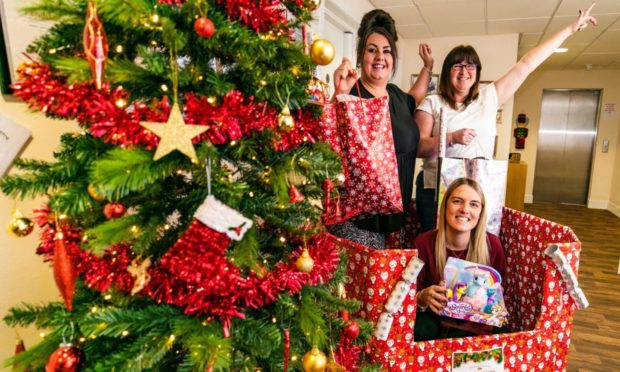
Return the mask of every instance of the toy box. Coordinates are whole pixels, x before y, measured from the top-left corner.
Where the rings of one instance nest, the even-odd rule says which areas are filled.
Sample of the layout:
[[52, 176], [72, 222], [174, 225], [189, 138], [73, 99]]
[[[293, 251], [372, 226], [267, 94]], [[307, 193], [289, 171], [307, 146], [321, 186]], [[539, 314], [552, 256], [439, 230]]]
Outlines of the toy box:
[[[464, 364], [487, 363], [489, 355], [498, 361], [497, 370], [518, 371], [559, 371], [567, 369], [567, 358], [572, 328], [572, 316], [577, 304], [563, 275], [563, 271], [545, 252], [551, 244], [565, 258], [568, 266], [576, 276], [579, 262], [580, 243], [570, 228], [515, 210], [504, 208], [500, 238], [506, 253], [508, 270], [503, 280], [505, 305], [510, 316], [506, 325], [512, 332], [495, 335], [444, 339], [416, 343], [413, 338], [416, 311], [415, 292], [415, 281], [400, 289], [406, 289], [399, 308], [387, 317], [391, 320], [384, 339], [374, 338], [371, 342], [371, 359], [382, 363], [388, 371], [454, 371]], [[357, 315], [377, 324], [386, 311], [385, 305], [397, 284], [404, 282], [403, 273], [417, 253], [416, 249], [398, 249], [376, 250], [334, 237], [348, 254], [348, 265], [347, 296], [363, 301], [363, 306]]]

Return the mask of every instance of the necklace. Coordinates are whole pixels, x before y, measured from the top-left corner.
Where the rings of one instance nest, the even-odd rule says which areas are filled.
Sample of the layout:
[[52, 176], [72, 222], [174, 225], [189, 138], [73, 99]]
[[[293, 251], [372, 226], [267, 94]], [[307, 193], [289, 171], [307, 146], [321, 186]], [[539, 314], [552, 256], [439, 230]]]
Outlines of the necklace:
[[445, 243], [446, 250], [448, 250], [452, 252], [452, 256], [459, 259], [465, 259], [467, 255], [468, 251], [471, 246], [471, 240], [465, 249], [459, 250], [455, 250], [451, 248], [447, 241]]
[[468, 250], [468, 249], [457, 251], [450, 249], [450, 250], [453, 254], [454, 257], [459, 259], [463, 259], [466, 257]]

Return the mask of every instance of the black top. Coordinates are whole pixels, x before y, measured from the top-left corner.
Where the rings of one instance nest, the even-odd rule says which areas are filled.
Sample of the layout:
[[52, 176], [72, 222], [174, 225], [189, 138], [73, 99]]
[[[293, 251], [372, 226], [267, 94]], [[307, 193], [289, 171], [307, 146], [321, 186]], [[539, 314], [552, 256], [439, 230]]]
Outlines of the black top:
[[[413, 114], [416, 107], [414, 98], [393, 84], [388, 84], [387, 89], [389, 100], [389, 106], [399, 178], [404, 211], [408, 211], [412, 196], [413, 188], [414, 170], [419, 139], [419, 130], [413, 118]], [[353, 221], [360, 228], [375, 232], [390, 233], [399, 229], [404, 225], [405, 213], [387, 215], [378, 215], [365, 219]], [[362, 98], [375, 98], [364, 86], [360, 79], [359, 84]], [[358, 95], [357, 88], [353, 87], [349, 94]]]

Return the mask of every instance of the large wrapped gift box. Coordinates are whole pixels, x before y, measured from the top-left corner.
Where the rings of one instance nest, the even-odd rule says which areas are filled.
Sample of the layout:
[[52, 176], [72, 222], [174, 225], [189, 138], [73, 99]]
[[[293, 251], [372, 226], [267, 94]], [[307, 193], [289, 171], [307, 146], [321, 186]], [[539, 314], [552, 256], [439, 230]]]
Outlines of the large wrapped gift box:
[[[418, 342], [413, 341], [413, 329], [416, 311], [415, 294], [415, 281], [411, 284], [400, 308], [393, 313], [387, 337], [383, 340], [374, 337], [371, 343], [371, 359], [381, 362], [386, 369], [394, 371], [456, 371], [474, 363], [482, 363], [488, 358], [499, 370], [518, 371], [557, 371], [566, 369], [572, 326], [572, 316], [577, 304], [571, 285], [567, 285], [565, 270], [544, 253], [550, 244], [555, 243], [575, 275], [578, 271], [580, 243], [570, 228], [521, 212], [504, 208], [500, 238], [507, 256], [508, 270], [505, 279], [505, 298], [509, 313], [508, 326], [512, 332], [503, 334]], [[348, 255], [348, 280], [346, 286], [348, 297], [360, 300], [363, 304], [357, 315], [376, 324], [386, 310], [385, 305], [395, 286], [403, 280], [401, 275], [409, 262], [417, 253], [415, 249], [400, 249], [374, 250], [351, 242], [336, 238]]]

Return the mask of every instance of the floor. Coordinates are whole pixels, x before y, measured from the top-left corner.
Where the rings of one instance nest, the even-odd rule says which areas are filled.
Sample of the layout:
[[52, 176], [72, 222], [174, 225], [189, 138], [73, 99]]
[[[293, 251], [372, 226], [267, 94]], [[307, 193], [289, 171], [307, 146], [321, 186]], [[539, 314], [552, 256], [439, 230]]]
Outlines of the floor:
[[620, 256], [620, 218], [608, 211], [584, 208], [580, 206], [540, 203], [525, 204], [525, 212], [571, 227], [582, 243], [582, 250], [578, 275], [581, 287], [585, 293], [590, 304], [587, 309], [575, 311], [573, 332], [568, 360], [568, 372], [605, 371], [620, 371], [620, 276], [619, 272]]

